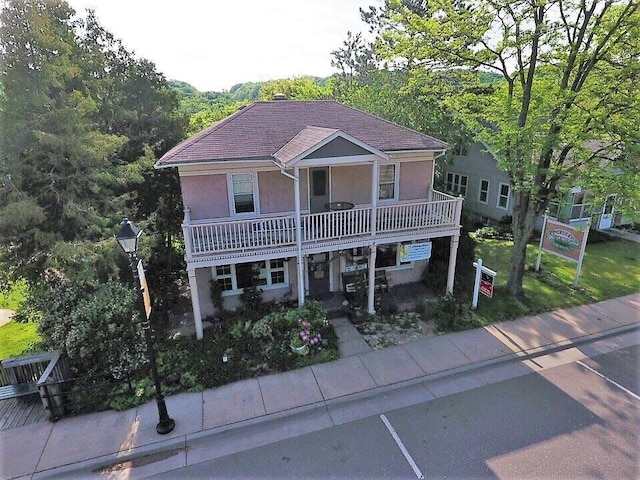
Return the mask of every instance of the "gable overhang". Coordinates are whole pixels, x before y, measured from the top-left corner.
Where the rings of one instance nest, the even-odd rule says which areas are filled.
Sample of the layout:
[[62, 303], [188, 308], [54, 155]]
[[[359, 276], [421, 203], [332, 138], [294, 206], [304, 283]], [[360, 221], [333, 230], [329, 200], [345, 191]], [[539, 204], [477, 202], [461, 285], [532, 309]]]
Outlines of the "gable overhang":
[[[373, 163], [376, 159], [380, 160], [391, 160], [388, 154], [377, 149], [340, 130], [324, 129], [320, 129], [316, 127], [308, 127], [303, 130], [277, 152], [273, 156], [277, 165], [283, 168], [323, 166], [328, 165], [346, 164]], [[314, 153], [338, 139], [342, 139], [363, 150], [368, 153], [361, 155], [352, 155], [320, 157], [310, 157]], [[295, 150], [296, 147], [292, 145], [300, 136], [310, 129], [314, 129], [317, 134], [317, 130], [323, 130], [325, 134], [322, 138], [308, 145], [304, 145]]]

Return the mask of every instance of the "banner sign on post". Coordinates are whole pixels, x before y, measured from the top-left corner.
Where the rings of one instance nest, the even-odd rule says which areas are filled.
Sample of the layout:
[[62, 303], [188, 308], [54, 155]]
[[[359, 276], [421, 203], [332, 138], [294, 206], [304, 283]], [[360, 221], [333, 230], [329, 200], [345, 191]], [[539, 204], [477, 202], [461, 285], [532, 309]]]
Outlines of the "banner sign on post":
[[579, 261], [581, 249], [586, 235], [585, 231], [578, 230], [578, 229], [569, 225], [559, 222], [555, 220], [547, 219], [545, 226], [546, 226], [543, 236], [542, 249], [552, 254], [576, 263]]
[[432, 242], [427, 242], [417, 243], [402, 245], [400, 248], [400, 262], [409, 262], [428, 259], [431, 257], [432, 246]]
[[142, 262], [141, 259], [137, 265], [138, 274], [141, 288], [142, 292], [145, 311], [147, 321], [150, 317], [151, 313], [151, 303], [149, 291]]
[[573, 288], [577, 287], [591, 223], [590, 220], [585, 226], [574, 227], [550, 218], [545, 215], [539, 247], [535, 270], [539, 272], [542, 253], [543, 250], [554, 255], [572, 262], [577, 263], [576, 272], [574, 277]]

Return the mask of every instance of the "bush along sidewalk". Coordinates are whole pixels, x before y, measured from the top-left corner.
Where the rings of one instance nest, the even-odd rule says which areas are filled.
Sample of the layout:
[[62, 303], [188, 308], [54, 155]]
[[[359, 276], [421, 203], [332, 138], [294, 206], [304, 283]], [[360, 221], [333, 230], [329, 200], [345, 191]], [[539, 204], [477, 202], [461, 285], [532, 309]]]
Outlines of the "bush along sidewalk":
[[286, 371], [339, 358], [337, 335], [327, 320], [326, 312], [319, 302], [311, 300], [298, 308], [277, 307], [255, 322], [240, 314], [226, 313], [226, 318], [205, 329], [203, 340], [198, 340], [191, 336], [183, 336], [165, 339], [159, 342], [158, 351], [159, 370], [163, 378], [163, 386], [168, 393], [183, 391], [198, 391], [244, 379], [272, 373]]

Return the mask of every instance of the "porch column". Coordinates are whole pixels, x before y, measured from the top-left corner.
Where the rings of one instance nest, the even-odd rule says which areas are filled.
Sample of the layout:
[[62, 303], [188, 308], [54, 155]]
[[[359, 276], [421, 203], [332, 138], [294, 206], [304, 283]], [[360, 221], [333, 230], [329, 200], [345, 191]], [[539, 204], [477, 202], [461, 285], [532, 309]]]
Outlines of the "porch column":
[[184, 214], [182, 226], [183, 233], [185, 244], [185, 252], [186, 260], [189, 261], [192, 259], [192, 243], [189, 225], [191, 222], [190, 213], [190, 209], [186, 204], [184, 207]]
[[447, 280], [446, 293], [451, 294], [453, 293], [455, 273], [457, 257], [457, 252], [459, 243], [459, 239], [460, 235], [456, 234], [451, 237], [449, 262], [448, 269], [448, 275]]
[[305, 303], [305, 284], [304, 280], [305, 268], [305, 264], [302, 253], [301, 203], [300, 192], [300, 174], [299, 167], [295, 166], [294, 169], [295, 207], [296, 229], [297, 262], [297, 266], [298, 304], [300, 306]]
[[377, 205], [379, 194], [379, 163], [377, 157], [373, 162], [372, 167], [371, 190], [371, 204], [372, 206], [370, 220], [370, 228], [371, 236], [375, 237], [376, 233]]
[[203, 332], [202, 317], [200, 307], [198, 288], [196, 278], [196, 274], [195, 270], [188, 270], [188, 276], [191, 295], [192, 308], [193, 312], [196, 332], [196, 338], [200, 340], [203, 338]]
[[369, 247], [370, 249], [369, 261], [368, 282], [368, 314], [375, 314], [375, 267], [377, 252], [377, 248], [375, 244], [374, 244]]

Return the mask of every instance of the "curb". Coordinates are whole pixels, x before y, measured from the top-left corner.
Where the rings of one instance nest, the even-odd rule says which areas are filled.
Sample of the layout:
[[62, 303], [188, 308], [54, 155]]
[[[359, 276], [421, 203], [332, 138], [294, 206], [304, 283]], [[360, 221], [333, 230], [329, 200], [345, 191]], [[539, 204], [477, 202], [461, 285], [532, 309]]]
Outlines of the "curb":
[[633, 332], [640, 331], [640, 322], [568, 340], [518, 352], [514, 352], [473, 363], [403, 381], [297, 407], [188, 434], [183, 435], [134, 448], [126, 453], [118, 452], [42, 471], [37, 471], [27, 476], [34, 480], [55, 477], [63, 478], [74, 472], [90, 470], [92, 472], [149, 456], [177, 451], [181, 451], [205, 442], [216, 436], [227, 433], [237, 433], [259, 426], [281, 422], [295, 417], [322, 412], [328, 413], [330, 407], [336, 408], [357, 401], [365, 400], [393, 392], [397, 393], [423, 383], [433, 382], [444, 378], [467, 374], [488, 368], [532, 359]]

